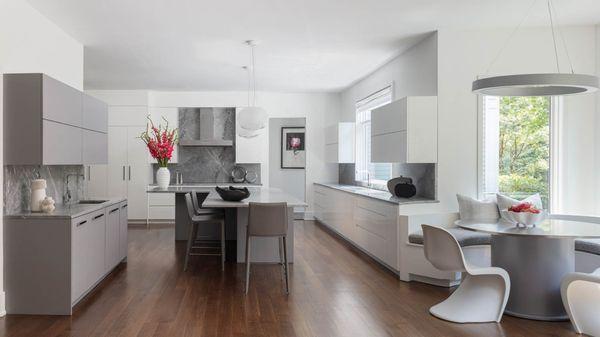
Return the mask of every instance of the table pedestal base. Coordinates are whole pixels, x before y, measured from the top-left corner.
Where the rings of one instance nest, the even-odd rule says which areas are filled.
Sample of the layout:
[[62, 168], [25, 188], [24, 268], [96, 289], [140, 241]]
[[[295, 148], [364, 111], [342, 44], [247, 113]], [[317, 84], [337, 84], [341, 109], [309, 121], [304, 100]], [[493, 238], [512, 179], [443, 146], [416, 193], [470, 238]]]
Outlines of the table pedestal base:
[[492, 241], [491, 262], [493, 266], [505, 269], [509, 273], [511, 284], [511, 290], [505, 313], [511, 315], [523, 318], [550, 321], [567, 320], [568, 318], [562, 302], [560, 287], [563, 277], [574, 271], [575, 251], [573, 238], [553, 238], [511, 235], [492, 235]]

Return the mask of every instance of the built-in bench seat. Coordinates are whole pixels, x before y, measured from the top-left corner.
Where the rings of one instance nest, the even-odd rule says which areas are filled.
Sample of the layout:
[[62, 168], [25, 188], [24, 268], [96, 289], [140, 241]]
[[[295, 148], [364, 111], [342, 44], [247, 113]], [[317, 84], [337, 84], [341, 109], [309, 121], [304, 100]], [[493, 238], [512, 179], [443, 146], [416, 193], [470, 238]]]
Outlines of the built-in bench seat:
[[[462, 247], [484, 245], [491, 245], [491, 235], [483, 233], [472, 231], [460, 228], [446, 228], [446, 230], [452, 234], [461, 246]], [[423, 245], [423, 233], [421, 229], [419, 231], [409, 234], [408, 239], [409, 243]]]
[[590, 253], [588, 254], [600, 255], [600, 239], [579, 239], [575, 240], [575, 250], [579, 252]]

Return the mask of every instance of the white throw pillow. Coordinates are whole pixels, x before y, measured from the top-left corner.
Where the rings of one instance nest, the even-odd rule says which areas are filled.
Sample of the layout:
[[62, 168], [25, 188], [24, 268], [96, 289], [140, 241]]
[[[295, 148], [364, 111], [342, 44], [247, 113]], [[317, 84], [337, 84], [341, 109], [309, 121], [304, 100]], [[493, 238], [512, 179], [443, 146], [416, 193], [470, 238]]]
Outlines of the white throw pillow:
[[458, 194], [457, 193], [457, 198], [459, 206], [459, 211], [461, 220], [477, 220], [489, 222], [493, 222], [498, 221], [500, 215], [498, 210], [498, 206], [495, 200], [491, 199], [483, 200], [477, 200], [473, 198]]
[[543, 205], [542, 200], [538, 192], [535, 194], [530, 196], [524, 199], [520, 200], [514, 199], [504, 195], [500, 194], [496, 194], [497, 200], [498, 208], [501, 212], [501, 210], [505, 210], [514, 205], [525, 202], [529, 202], [539, 209], [543, 209]]

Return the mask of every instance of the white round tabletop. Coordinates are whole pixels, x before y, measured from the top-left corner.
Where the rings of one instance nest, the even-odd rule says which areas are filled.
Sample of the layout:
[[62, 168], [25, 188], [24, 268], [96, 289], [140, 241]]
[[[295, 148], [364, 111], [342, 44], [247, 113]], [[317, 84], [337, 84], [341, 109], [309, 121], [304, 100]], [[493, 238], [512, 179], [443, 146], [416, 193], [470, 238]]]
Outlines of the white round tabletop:
[[514, 224], [503, 219], [496, 222], [487, 222], [468, 220], [458, 220], [454, 223], [459, 227], [470, 230], [499, 235], [509, 235], [530, 236], [545, 237], [568, 238], [600, 238], [600, 224], [596, 223], [556, 219], [547, 219], [534, 227], [519, 228]]

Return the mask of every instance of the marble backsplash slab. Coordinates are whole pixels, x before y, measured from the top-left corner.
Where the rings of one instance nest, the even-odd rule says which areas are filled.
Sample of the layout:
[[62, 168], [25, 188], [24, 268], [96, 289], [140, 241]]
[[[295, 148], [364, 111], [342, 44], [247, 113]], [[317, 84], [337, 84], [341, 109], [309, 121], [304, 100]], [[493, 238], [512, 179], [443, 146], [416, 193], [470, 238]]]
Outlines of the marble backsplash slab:
[[[396, 163], [392, 165], [392, 173], [393, 177], [403, 176], [412, 178], [417, 191], [417, 196], [430, 199], [437, 199], [436, 188], [436, 164], [431, 163], [417, 164], [402, 164]], [[351, 185], [355, 185], [355, 164], [339, 164], [339, 174], [338, 181], [340, 184]]]
[[75, 202], [84, 198], [83, 166], [76, 165], [60, 166], [44, 166], [32, 165], [18, 166], [8, 165], [4, 167], [4, 187], [3, 191], [4, 201], [4, 214], [13, 214], [30, 209], [30, 189], [31, 181], [38, 178], [46, 179], [47, 183], [46, 194], [54, 199], [57, 204], [62, 204], [65, 191], [66, 175], [74, 175], [68, 179], [73, 202]]

